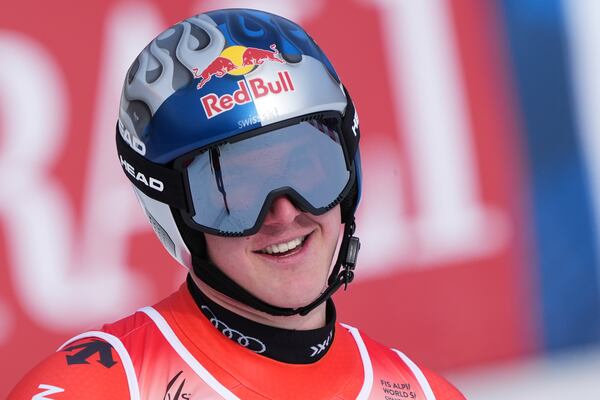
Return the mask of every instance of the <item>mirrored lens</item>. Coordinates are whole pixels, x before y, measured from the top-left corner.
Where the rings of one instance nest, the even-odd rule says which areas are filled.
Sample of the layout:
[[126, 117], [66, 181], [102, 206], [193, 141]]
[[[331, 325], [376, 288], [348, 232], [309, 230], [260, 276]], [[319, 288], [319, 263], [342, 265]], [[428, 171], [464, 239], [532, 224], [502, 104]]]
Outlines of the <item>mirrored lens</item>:
[[204, 227], [230, 233], [241, 233], [254, 227], [270, 193], [283, 190], [312, 207], [313, 211], [321, 210], [331, 205], [340, 195], [349, 181], [350, 175], [345, 160], [338, 133], [332, 128], [333, 124], [322, 121], [312, 120], [262, 134], [233, 143], [227, 143], [210, 149], [198, 155], [187, 167], [188, 179], [195, 211], [193, 220]]

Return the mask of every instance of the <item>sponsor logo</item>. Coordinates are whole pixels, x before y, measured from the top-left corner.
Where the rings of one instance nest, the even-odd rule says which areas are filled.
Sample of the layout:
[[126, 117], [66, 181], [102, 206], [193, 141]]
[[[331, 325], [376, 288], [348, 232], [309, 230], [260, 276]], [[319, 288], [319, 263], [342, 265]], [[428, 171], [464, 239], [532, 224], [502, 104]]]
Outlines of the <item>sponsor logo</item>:
[[354, 136], [357, 136], [358, 134], [359, 122], [358, 114], [355, 109], [353, 120], [352, 133], [353, 131]]
[[318, 343], [317, 345], [313, 346], [310, 347], [310, 351], [312, 351], [310, 357], [314, 357], [324, 352], [329, 346], [331, 342], [333, 335], [333, 331], [330, 331], [329, 335], [327, 337], [322, 343]]
[[246, 335], [236, 330], [230, 328], [223, 322], [219, 320], [208, 306], [203, 305], [201, 308], [204, 314], [208, 317], [211, 324], [227, 337], [235, 341], [239, 344], [259, 354], [267, 350], [264, 343], [258, 339]]
[[165, 394], [163, 397], [163, 400], [187, 400], [191, 399], [191, 393], [184, 392], [184, 387], [186, 380], [181, 376], [184, 371], [180, 371], [168, 382]]
[[50, 385], [44, 384], [39, 384], [38, 389], [39, 389], [45, 390], [44, 391], [37, 394], [32, 397], [32, 400], [53, 400], [53, 399], [49, 397], [45, 397], [47, 396], [60, 393], [65, 392], [65, 389], [58, 387]]
[[136, 180], [142, 183], [146, 186], [160, 192], [164, 191], [164, 183], [156, 178], [150, 177], [146, 177], [142, 172], [136, 171], [132, 164], [125, 160], [122, 155], [119, 155], [120, 161], [122, 166], [124, 170]]
[[242, 129], [257, 123], [264, 123], [270, 120], [277, 118], [279, 115], [278, 108], [274, 108], [267, 112], [257, 115], [250, 115], [246, 118], [242, 119], [238, 121], [238, 129]]
[[[246, 104], [265, 96], [295, 91], [295, 88], [289, 71], [285, 70], [278, 72], [273, 79], [254, 78], [245, 80], [241, 78], [237, 83], [237, 89], [232, 93], [220, 95], [213, 93], [209, 93], [201, 97], [202, 106], [206, 116], [209, 119], [228, 111], [239, 105]], [[271, 50], [240, 46], [232, 46], [225, 48], [217, 58], [201, 71], [197, 67], [192, 70], [195, 79], [199, 79], [196, 89], [201, 89], [214, 77], [221, 78], [226, 75], [241, 76], [253, 71], [257, 66], [267, 62], [286, 63], [280, 56], [275, 44], [271, 44]]]
[[271, 50], [241, 46], [231, 46], [224, 49], [219, 56], [214, 59], [209, 65], [200, 72], [198, 68], [192, 68], [194, 78], [201, 79], [197, 85], [197, 89], [201, 89], [213, 76], [220, 78], [227, 74], [234, 75], [244, 75], [251, 71], [258, 65], [262, 64], [266, 61], [285, 63], [283, 59], [279, 58], [279, 54], [275, 44], [271, 44]]
[[119, 126], [119, 132], [124, 141], [129, 144], [131, 148], [132, 148], [138, 153], [142, 155], [146, 155], [146, 148], [144, 143], [139, 139], [135, 136], [130, 133], [125, 127], [123, 123], [119, 120], [118, 122]]
[[61, 351], [70, 352], [77, 351], [72, 354], [66, 356], [67, 365], [89, 364], [89, 360], [90, 358], [98, 362], [108, 369], [118, 363], [113, 359], [112, 352], [112, 346], [108, 343], [101, 340], [91, 340], [91, 341], [67, 347]]
[[212, 118], [222, 113], [230, 110], [236, 106], [245, 104], [251, 102], [256, 99], [272, 94], [278, 94], [286, 92], [293, 92], [295, 88], [289, 71], [281, 71], [277, 73], [277, 78], [272, 81], [267, 81], [261, 78], [255, 78], [247, 80], [238, 80], [238, 89], [231, 94], [226, 94], [219, 96], [214, 93], [210, 93], [201, 97], [201, 102], [205, 113], [208, 119]]

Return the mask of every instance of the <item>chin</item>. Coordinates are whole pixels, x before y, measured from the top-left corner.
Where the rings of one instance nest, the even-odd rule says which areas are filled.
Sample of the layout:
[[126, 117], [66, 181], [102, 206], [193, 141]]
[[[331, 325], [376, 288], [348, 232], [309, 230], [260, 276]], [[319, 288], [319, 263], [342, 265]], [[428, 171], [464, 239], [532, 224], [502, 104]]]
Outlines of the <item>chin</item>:
[[319, 297], [324, 290], [314, 290], [316, 289], [308, 290], [301, 290], [296, 287], [292, 293], [289, 289], [284, 291], [281, 296], [273, 296], [271, 291], [271, 296], [269, 296], [269, 300], [264, 300], [271, 304], [279, 307], [288, 308], [296, 308], [303, 307], [311, 303]]

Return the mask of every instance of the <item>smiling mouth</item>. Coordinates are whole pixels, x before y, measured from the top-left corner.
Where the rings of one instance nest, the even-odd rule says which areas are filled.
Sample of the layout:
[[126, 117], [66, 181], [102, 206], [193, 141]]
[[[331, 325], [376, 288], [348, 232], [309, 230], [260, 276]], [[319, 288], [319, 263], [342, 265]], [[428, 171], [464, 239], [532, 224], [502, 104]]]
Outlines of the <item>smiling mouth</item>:
[[256, 251], [260, 254], [265, 254], [275, 256], [281, 256], [286, 255], [295, 251], [301, 248], [308, 235], [300, 237], [291, 240], [287, 242], [276, 244], [268, 246], [263, 249]]

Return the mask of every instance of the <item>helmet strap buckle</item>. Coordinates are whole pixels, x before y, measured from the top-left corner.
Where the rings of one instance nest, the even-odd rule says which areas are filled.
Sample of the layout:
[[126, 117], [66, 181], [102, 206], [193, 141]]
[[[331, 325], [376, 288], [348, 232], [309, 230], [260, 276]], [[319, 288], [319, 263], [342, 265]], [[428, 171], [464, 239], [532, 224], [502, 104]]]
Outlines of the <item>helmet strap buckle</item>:
[[342, 273], [343, 275], [344, 290], [346, 290], [349, 283], [353, 282], [354, 276], [354, 270], [356, 266], [357, 261], [358, 253], [360, 249], [360, 241], [358, 237], [354, 236], [350, 236], [348, 239], [348, 243], [347, 247], [345, 260], [343, 264], [344, 266]]

